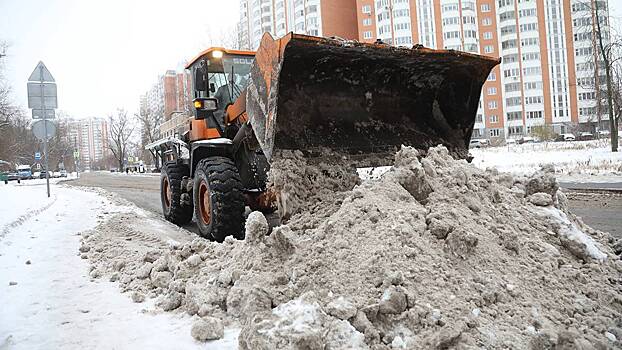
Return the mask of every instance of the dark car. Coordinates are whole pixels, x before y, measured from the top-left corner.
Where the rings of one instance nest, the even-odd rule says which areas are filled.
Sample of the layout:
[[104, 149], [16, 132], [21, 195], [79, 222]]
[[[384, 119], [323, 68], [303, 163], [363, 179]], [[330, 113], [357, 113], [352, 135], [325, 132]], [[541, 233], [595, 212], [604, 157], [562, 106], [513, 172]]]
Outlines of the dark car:
[[45, 179], [46, 177], [46, 173], [48, 173], [44, 170], [43, 169], [40, 173], [39, 178], [41, 179]]
[[21, 178], [19, 174], [20, 173], [14, 172], [9, 172], [7, 175], [7, 181], [16, 181], [19, 183], [21, 182]]

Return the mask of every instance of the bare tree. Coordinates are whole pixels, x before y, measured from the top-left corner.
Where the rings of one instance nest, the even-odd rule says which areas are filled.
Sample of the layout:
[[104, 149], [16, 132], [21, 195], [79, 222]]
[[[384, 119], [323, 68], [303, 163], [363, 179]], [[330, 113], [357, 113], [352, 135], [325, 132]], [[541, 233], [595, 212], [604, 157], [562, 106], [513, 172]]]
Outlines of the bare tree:
[[[142, 109], [142, 107], [140, 113], [137, 117], [140, 122], [141, 126], [141, 138], [142, 144], [141, 146], [143, 157], [146, 160], [145, 154], [146, 156], [149, 152], [144, 151], [144, 147], [148, 144], [154, 142], [158, 140], [160, 136], [159, 129], [160, 124], [163, 122], [163, 115], [157, 111], [153, 111], [148, 108]], [[157, 164], [157, 160], [155, 154], [150, 154], [154, 159], [154, 164]]]
[[[608, 115], [612, 152], [618, 152], [618, 135], [619, 113], [614, 107], [616, 94], [615, 73], [615, 67], [619, 65], [622, 48], [622, 38], [614, 31], [607, 13], [607, 2], [600, 0], [584, 0], [573, 5], [573, 11], [578, 15], [575, 20], [582, 24], [575, 36], [575, 40], [583, 38], [585, 40], [589, 39], [591, 43], [589, 59], [585, 68], [593, 69], [593, 79], [580, 79], [578, 85], [588, 90], [593, 90], [595, 98], [595, 115], [600, 129], [603, 115]], [[588, 122], [594, 122], [591, 116]]]
[[16, 117], [19, 113], [19, 109], [14, 106], [10, 97], [11, 90], [10, 86], [3, 73], [4, 69], [4, 61], [3, 57], [5, 57], [8, 46], [6, 42], [0, 40], [0, 129], [6, 127], [10, 125], [10, 119]]
[[117, 116], [109, 116], [109, 148], [111, 151], [119, 166], [119, 170], [122, 170], [127, 154], [129, 143], [135, 128], [128, 117], [126, 111], [122, 109], [118, 109], [116, 115]]
[[619, 57], [614, 57], [614, 53], [619, 53], [620, 46], [622, 46], [622, 42], [617, 42], [610, 39], [608, 44], [605, 44], [604, 38], [606, 34], [604, 26], [608, 26], [607, 21], [601, 21], [600, 8], [602, 3], [599, 1], [593, 1], [593, 5], [595, 9], [596, 25], [597, 30], [595, 34], [597, 38], [599, 51], [604, 65], [606, 76], [606, 82], [607, 90], [606, 95], [611, 134], [610, 133], [612, 152], [618, 152], [618, 127], [617, 119], [613, 112], [613, 88], [612, 65]]
[[223, 28], [219, 28], [219, 30], [214, 30], [209, 24], [206, 28], [205, 34], [202, 38], [201, 43], [202, 49], [209, 47], [217, 46], [222, 47], [229, 49], [238, 49], [240, 48], [237, 31], [237, 25], [234, 24], [228, 27]]

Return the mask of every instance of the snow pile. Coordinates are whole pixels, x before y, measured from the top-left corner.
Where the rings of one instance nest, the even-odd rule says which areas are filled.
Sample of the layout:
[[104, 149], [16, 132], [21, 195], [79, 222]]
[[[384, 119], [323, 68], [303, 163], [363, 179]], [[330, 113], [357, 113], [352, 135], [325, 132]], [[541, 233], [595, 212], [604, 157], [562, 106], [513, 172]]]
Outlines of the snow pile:
[[[239, 339], [241, 349], [386, 349], [505, 348], [509, 347], [542, 349], [560, 346], [592, 344], [598, 347], [614, 346], [622, 334], [622, 261], [611, 249], [616, 239], [587, 227], [567, 211], [566, 197], [559, 191], [551, 167], [545, 167], [530, 177], [517, 177], [494, 170], [483, 170], [450, 157], [445, 147], [431, 148], [423, 158], [415, 149], [405, 147], [395, 156], [395, 165], [377, 181], [365, 181], [348, 192], [311, 191], [314, 202], [307, 201], [309, 193], [294, 186], [311, 181], [313, 188], [334, 188], [322, 185], [323, 176], [288, 181], [298, 204], [288, 211], [290, 220], [267, 236], [267, 221], [258, 212], [251, 215], [247, 223], [247, 241], [226, 240], [221, 245], [198, 238], [181, 245], [156, 240], [148, 247], [135, 241], [138, 221], [122, 215], [84, 236], [84, 257], [90, 259], [97, 276], [106, 275], [119, 281], [122, 290], [158, 298], [159, 305], [166, 310], [178, 309], [201, 318], [219, 318], [225, 327], [242, 327]], [[303, 157], [291, 157], [281, 171], [309, 168]], [[330, 165], [319, 164], [323, 174], [330, 174]]]
[[612, 153], [609, 140], [593, 140], [595, 141], [555, 142], [531, 143], [501, 147], [492, 147], [468, 150], [474, 157], [473, 164], [483, 169], [490, 167], [495, 167], [501, 171], [525, 174], [533, 172], [543, 165], [550, 164], [555, 166], [557, 176], [565, 181], [576, 181], [587, 177], [592, 178], [602, 178], [607, 182], [617, 182], [616, 177], [622, 176], [622, 152]]

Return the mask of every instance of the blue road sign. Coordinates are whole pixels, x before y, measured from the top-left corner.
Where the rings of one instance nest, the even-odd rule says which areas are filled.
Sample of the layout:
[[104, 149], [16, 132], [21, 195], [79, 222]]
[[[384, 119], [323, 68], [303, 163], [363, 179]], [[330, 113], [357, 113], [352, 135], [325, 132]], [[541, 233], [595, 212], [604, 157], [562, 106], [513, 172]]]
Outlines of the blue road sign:
[[41, 158], [41, 154], [40, 152], [36, 152], [35, 155], [35, 160], [40, 160]]

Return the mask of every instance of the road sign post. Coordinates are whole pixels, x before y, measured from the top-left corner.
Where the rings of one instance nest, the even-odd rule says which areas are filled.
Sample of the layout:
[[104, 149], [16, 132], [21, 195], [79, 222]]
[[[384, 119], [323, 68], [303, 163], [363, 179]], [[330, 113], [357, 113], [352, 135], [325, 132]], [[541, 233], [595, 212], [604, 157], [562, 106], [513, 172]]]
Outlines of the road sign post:
[[78, 164], [79, 158], [79, 151], [75, 150], [73, 153], [74, 159], [74, 166], [76, 170], [76, 177], [79, 178], [79, 168]]
[[38, 122], [33, 125], [33, 131], [38, 138], [43, 140], [44, 144], [44, 150], [46, 178], [47, 196], [50, 197], [49, 175], [49, 164], [48, 139], [54, 136], [55, 132], [54, 124], [47, 120], [54, 117], [54, 109], [57, 108], [57, 89], [54, 78], [41, 60], [30, 76], [27, 83], [28, 97], [28, 107], [33, 109], [33, 119], [41, 119], [42, 124]]

